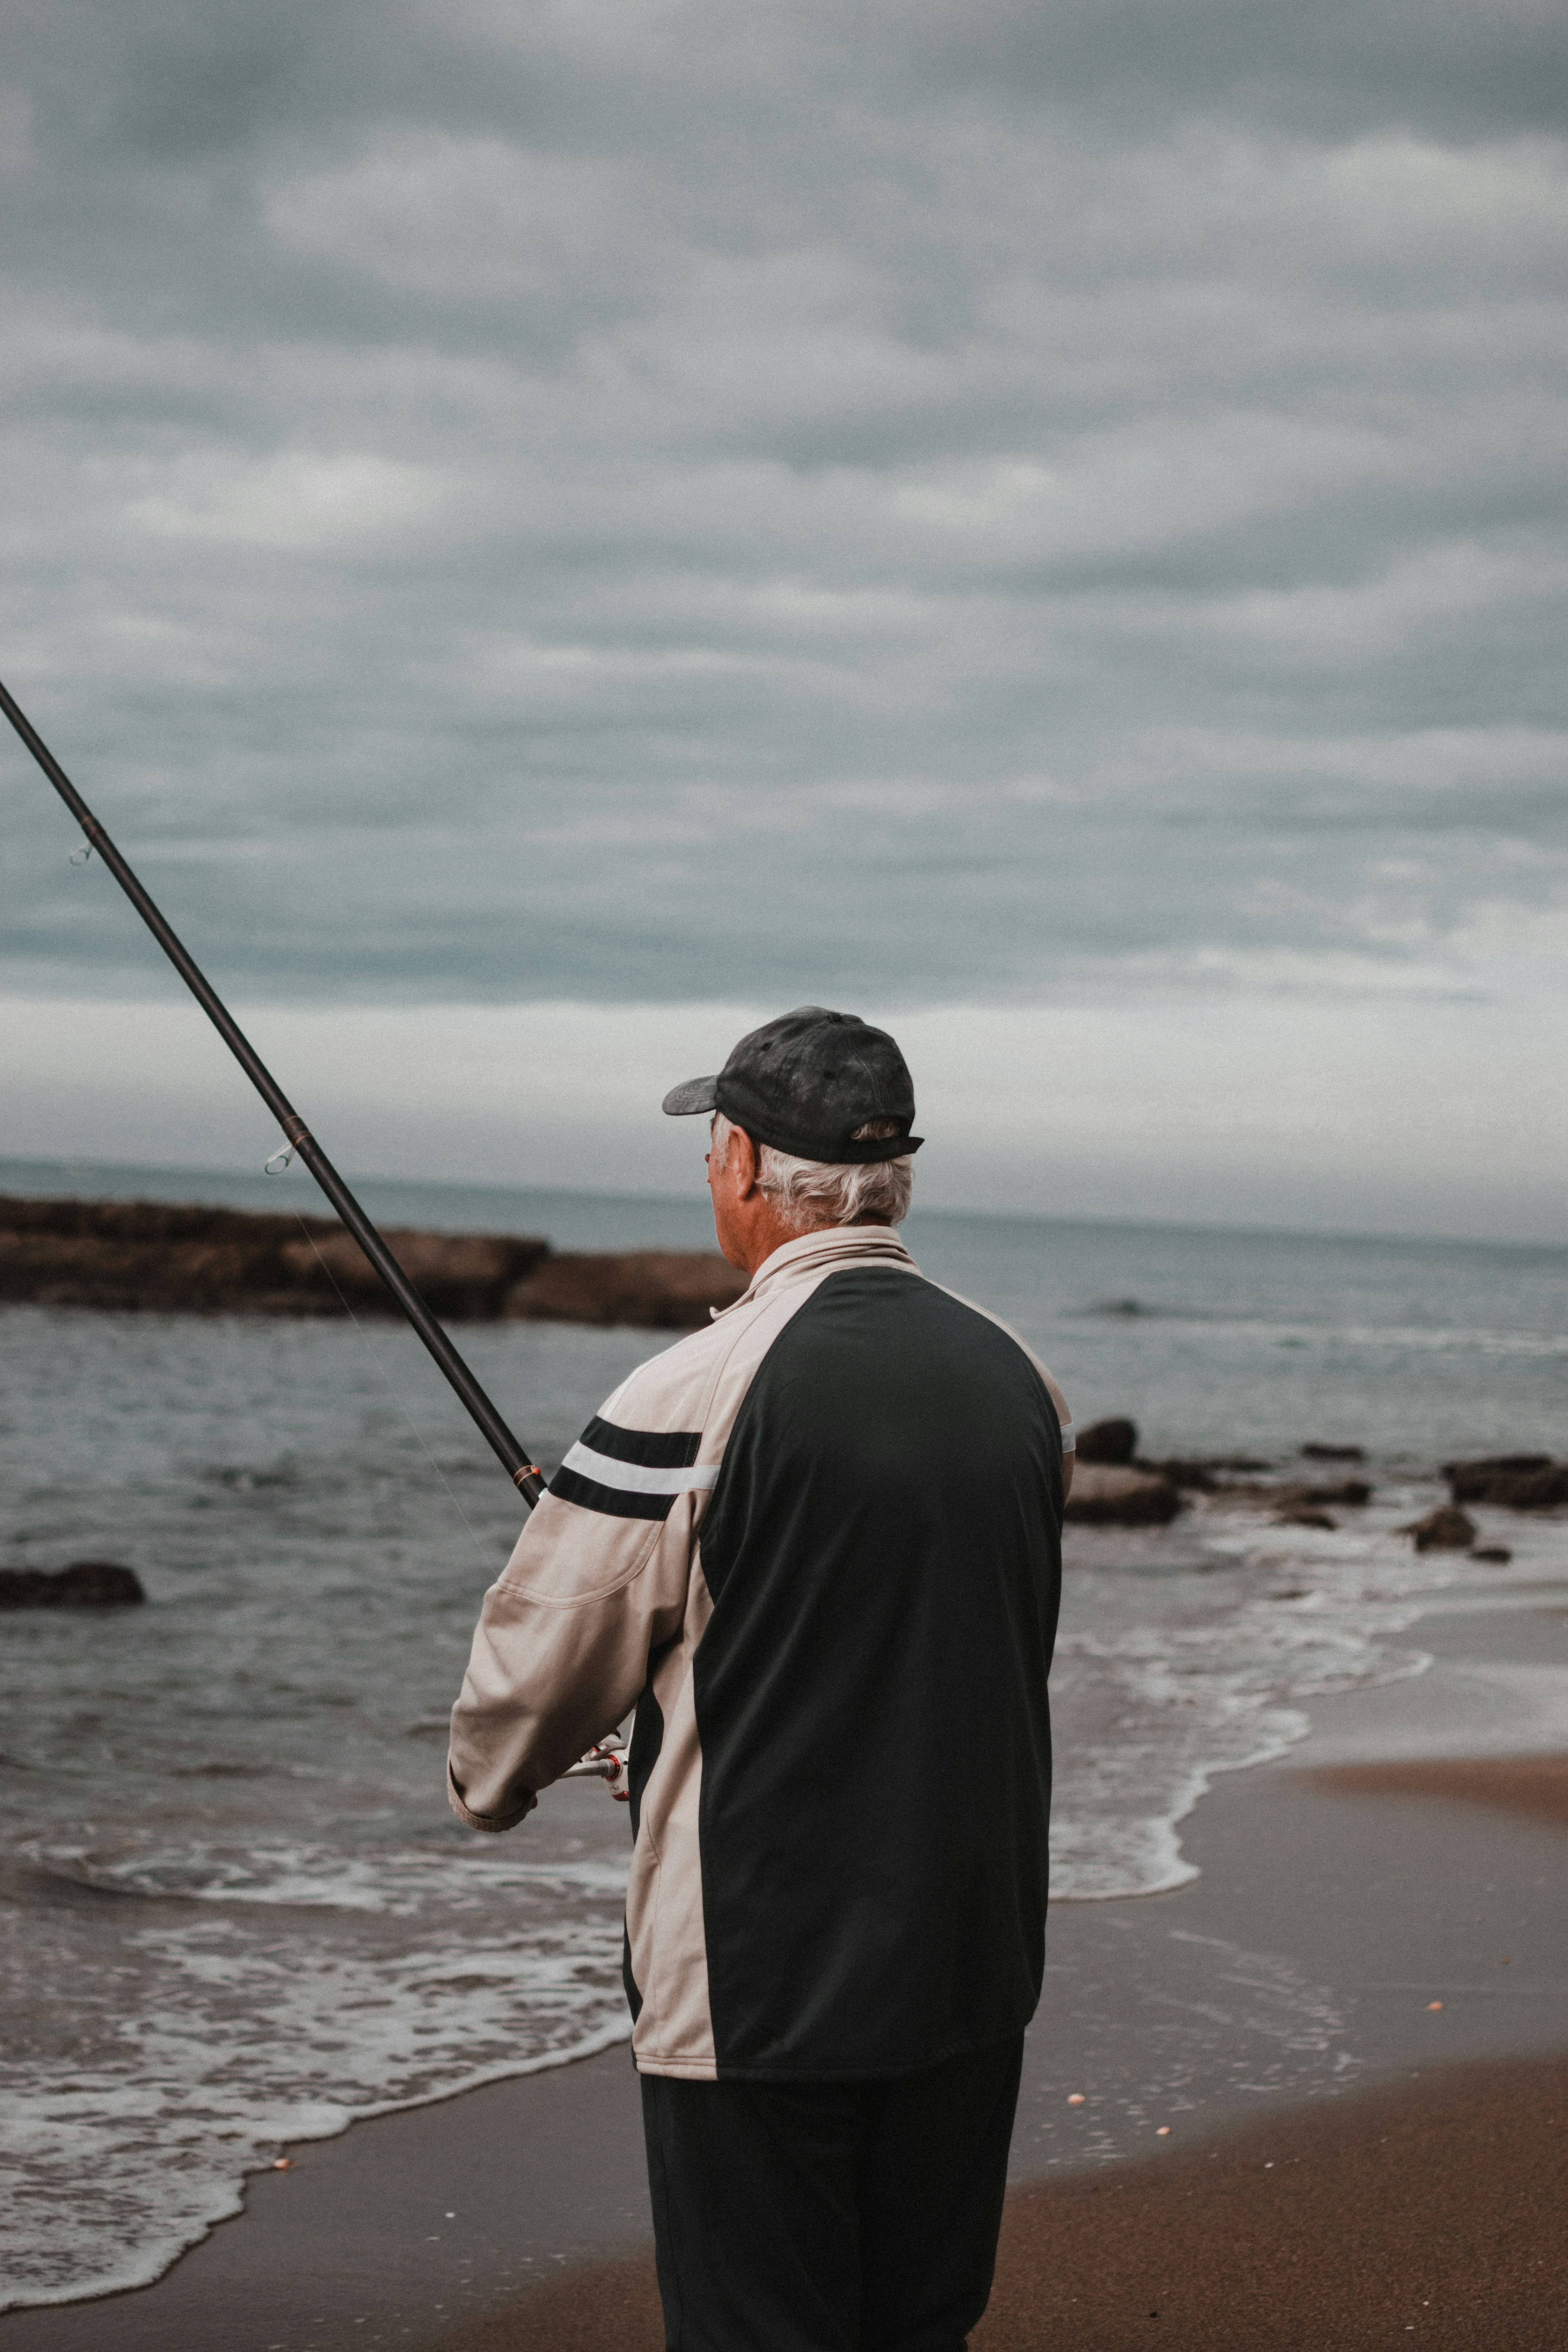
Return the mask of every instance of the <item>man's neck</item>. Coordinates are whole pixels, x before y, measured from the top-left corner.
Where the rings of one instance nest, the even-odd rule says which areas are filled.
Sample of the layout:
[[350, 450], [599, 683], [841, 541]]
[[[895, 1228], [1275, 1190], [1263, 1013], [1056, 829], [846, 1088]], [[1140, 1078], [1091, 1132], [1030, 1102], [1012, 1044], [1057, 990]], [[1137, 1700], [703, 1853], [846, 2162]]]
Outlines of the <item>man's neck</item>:
[[850, 1221], [828, 1221], [808, 1226], [784, 1225], [782, 1220], [773, 1220], [774, 1238], [753, 1258], [749, 1258], [743, 1268], [749, 1280], [781, 1249], [791, 1243], [867, 1227], [880, 1227], [884, 1221], [875, 1216], [863, 1216]]

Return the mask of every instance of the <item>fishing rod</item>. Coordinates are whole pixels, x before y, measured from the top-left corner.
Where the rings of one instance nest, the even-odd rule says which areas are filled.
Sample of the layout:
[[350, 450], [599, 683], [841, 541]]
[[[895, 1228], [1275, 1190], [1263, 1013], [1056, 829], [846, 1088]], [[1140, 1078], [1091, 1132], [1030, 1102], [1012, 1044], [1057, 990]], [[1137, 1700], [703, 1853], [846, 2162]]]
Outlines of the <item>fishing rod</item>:
[[367, 1215], [144, 887], [7, 689], [0, 682], [0, 708], [78, 822], [87, 838], [89, 857], [96, 850], [180, 974], [279, 1124], [288, 1153], [300, 1158], [426, 1347], [531, 1509], [544, 1493], [542, 1474], [520, 1444]]

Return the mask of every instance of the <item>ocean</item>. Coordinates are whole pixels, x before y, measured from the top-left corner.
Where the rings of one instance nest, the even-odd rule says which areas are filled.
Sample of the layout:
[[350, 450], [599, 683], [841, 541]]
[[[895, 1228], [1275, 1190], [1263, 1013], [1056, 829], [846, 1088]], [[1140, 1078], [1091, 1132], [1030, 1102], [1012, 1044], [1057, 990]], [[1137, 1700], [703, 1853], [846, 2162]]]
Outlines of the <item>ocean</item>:
[[[443, 1736], [480, 1597], [516, 1538], [513, 1493], [411, 1337], [399, 1325], [0, 1310], [0, 1566], [112, 1557], [138, 1570], [151, 1605], [127, 1613], [17, 1612], [0, 1618], [0, 2001], [6, 2022], [0, 2107], [0, 2309], [143, 2284], [238, 2203], [243, 2178], [288, 2142], [331, 2135], [360, 2117], [601, 2049], [628, 2033], [618, 1976], [627, 1818], [595, 1784], [563, 1786], [513, 1837], [474, 1840], [446, 1811]], [[1327, 1530], [1277, 1526], [1262, 1509], [1200, 1499], [1165, 1530], [1069, 1529], [1062, 1634], [1053, 1685], [1058, 1754], [1052, 1885], [1058, 1902], [1139, 1896], [1184, 1883], [1181, 1823], [1215, 1774], [1282, 1753], [1310, 1727], [1313, 1699], [1423, 1671], [1410, 1630], [1435, 1597], [1483, 1573], [1457, 1554], [1416, 1554], [1399, 1527], [1443, 1497], [1436, 1468], [1453, 1454], [1564, 1448], [1568, 1251], [929, 1214], [911, 1217], [905, 1237], [931, 1276], [1007, 1317], [1052, 1365], [1080, 1423], [1129, 1412], [1149, 1454], [1250, 1454], [1292, 1476], [1336, 1474], [1300, 1457], [1305, 1442], [1363, 1446], [1375, 1496]], [[552, 1466], [611, 1388], [666, 1340], [646, 1332], [521, 1325], [464, 1327], [458, 1343], [537, 1459]], [[363, 1200], [382, 1222], [542, 1234], [563, 1248], [710, 1245], [706, 1203], [367, 1181]], [[0, 1189], [319, 1208], [310, 1181], [0, 1162]], [[1484, 1571], [1490, 1595], [1568, 1589], [1568, 1529], [1560, 1519], [1480, 1514], [1514, 1559]]]

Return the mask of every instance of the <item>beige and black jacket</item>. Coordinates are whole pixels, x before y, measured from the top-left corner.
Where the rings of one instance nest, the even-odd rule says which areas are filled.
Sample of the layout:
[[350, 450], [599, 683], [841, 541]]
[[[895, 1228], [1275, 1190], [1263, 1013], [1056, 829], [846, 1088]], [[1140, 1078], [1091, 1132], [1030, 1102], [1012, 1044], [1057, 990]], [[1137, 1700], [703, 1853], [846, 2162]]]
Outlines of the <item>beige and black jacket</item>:
[[1003, 2038], [1028, 2021], [1042, 1979], [1050, 1760], [1047, 1683], [1058, 1602], [1065, 1409], [1045, 1370], [1004, 1325], [926, 1281], [891, 1229], [851, 1226], [802, 1236], [774, 1253], [736, 1305], [631, 1374], [567, 1454], [485, 1603], [451, 1729], [450, 1801], [472, 1828], [506, 1830], [592, 1741], [636, 1710], [626, 1976], [639, 2070], [685, 2077], [825, 2078], [898, 2074]]

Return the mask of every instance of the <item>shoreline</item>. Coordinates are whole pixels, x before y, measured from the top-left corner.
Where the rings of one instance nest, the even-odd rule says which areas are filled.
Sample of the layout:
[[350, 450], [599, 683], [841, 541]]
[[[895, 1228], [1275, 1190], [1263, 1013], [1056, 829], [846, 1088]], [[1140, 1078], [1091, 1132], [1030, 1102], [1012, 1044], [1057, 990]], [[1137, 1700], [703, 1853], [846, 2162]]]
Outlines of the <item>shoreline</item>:
[[[1568, 1824], [1568, 1613], [1560, 1586], [1548, 1593], [1437, 1596], [1418, 1620], [1426, 1672], [1314, 1701], [1309, 1736], [1267, 1762], [1219, 1774], [1182, 1826], [1183, 1847], [1197, 1875], [1163, 1893], [1059, 1904], [1052, 1912], [1042, 2007], [1029, 2035], [1010, 2173], [1020, 2195], [1121, 2179], [1194, 2147], [1220, 2151], [1263, 2121], [1322, 2115], [1419, 2074], [1568, 2057], [1568, 1938], [1563, 1937], [1563, 1831]], [[290, 2169], [250, 2175], [241, 2214], [216, 2226], [149, 2287], [0, 2315], [0, 2352], [331, 2352], [350, 2343], [468, 2347], [467, 2330], [520, 2314], [557, 2270], [605, 2294], [649, 2236], [636, 2082], [625, 2047], [357, 2122], [332, 2139], [298, 2144]]]
[[[1284, 1759], [1222, 1780], [1188, 1825], [1199, 1878], [1167, 1895], [1062, 1906], [1053, 1917], [1045, 1997], [1030, 2036], [1015, 2140], [1007, 2262], [975, 2352], [1011, 2352], [1037, 2292], [1044, 2247], [1058, 2248], [1060, 2211], [1075, 2214], [1092, 2272], [1109, 2213], [1127, 2243], [1155, 2250], [1180, 2201], [1169, 2184], [1200, 2163], [1240, 2198], [1245, 2150], [1261, 2131], [1325, 2150], [1363, 2149], [1365, 2105], [1437, 2081], [1442, 2096], [1498, 2114], [1497, 2069], [1568, 2070], [1568, 1963], [1561, 1930], [1563, 1847], [1563, 1816], [1491, 1811], [1430, 1790], [1322, 1784]], [[17, 2310], [0, 2318], [0, 2352], [333, 2352], [351, 2345], [401, 2345], [415, 2352], [491, 2352], [525, 2339], [531, 2352], [570, 2352], [593, 2338], [637, 2352], [648, 2305], [647, 2214], [636, 2080], [624, 2048], [355, 2126], [331, 2141], [300, 2144], [291, 2170], [251, 2177], [242, 2216], [217, 2227], [152, 2287], [78, 2304]], [[1414, 2147], [1435, 2127], [1419, 2100], [1398, 2127]], [[1163, 2292], [1191, 2301], [1207, 2257]], [[1214, 2334], [1191, 2345], [1293, 2341]], [[1074, 2341], [1110, 2347], [1131, 2338], [1079, 2333]], [[1404, 2260], [1391, 2244], [1377, 2258], [1383, 2271]]]

